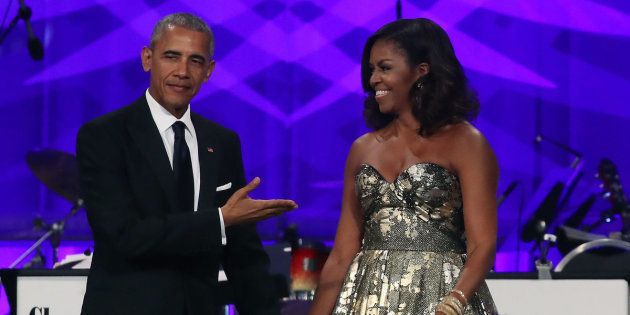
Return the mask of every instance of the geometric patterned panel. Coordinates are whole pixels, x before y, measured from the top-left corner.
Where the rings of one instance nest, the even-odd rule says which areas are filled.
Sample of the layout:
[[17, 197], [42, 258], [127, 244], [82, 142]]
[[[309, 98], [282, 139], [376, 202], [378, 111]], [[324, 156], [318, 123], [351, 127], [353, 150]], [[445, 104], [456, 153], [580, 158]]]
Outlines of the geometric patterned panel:
[[[360, 59], [366, 38], [380, 26], [395, 19], [396, 1], [314, 0], [125, 1], [119, 0], [75, 1], [26, 0], [33, 11], [33, 29], [45, 46], [45, 60], [36, 63], [28, 57], [26, 29], [21, 21], [0, 47], [0, 104], [5, 114], [0, 116], [0, 129], [4, 142], [0, 163], [0, 239], [35, 239], [39, 232], [33, 232], [31, 221], [38, 216], [49, 222], [63, 217], [71, 205], [42, 186], [28, 170], [23, 156], [31, 149], [45, 146], [74, 153], [76, 132], [84, 122], [134, 101], [148, 86], [148, 75], [142, 71], [139, 57], [142, 46], [148, 44], [152, 26], [162, 15], [183, 10], [197, 13], [209, 22], [215, 33], [217, 66], [213, 76], [192, 102], [193, 110], [240, 133], [247, 177], [261, 176], [263, 184], [252, 195], [262, 198], [290, 197], [297, 201], [301, 209], [259, 224], [260, 235], [269, 240], [278, 238], [286, 226], [295, 223], [303, 237], [330, 240], [334, 237], [341, 201], [342, 178], [346, 155], [353, 140], [367, 131], [362, 119], [363, 95], [360, 82]], [[530, 244], [519, 242], [515, 236], [528, 218], [524, 211], [550, 174], [566, 170], [572, 159], [570, 154], [548, 143], [532, 143], [538, 133], [583, 153], [584, 173], [569, 203], [560, 212], [558, 222], [570, 215], [587, 195], [597, 191], [597, 182], [591, 177], [600, 158], [608, 157], [618, 164], [622, 181], [630, 181], [629, 147], [625, 139], [630, 133], [630, 108], [626, 91], [630, 82], [630, 20], [627, 0], [487, 0], [433, 0], [429, 1], [402, 1], [403, 18], [427, 17], [435, 20], [446, 29], [482, 104], [477, 123], [495, 149], [501, 168], [500, 191], [516, 180], [518, 188], [499, 209], [501, 245], [497, 270], [528, 269]], [[83, 213], [69, 221], [65, 238], [89, 239], [90, 233]], [[604, 200], [598, 200], [588, 220], [593, 220], [606, 205]], [[13, 1], [0, 3], [0, 13]], [[9, 20], [15, 10], [15, 4], [9, 11]]]
[[300, 104], [307, 104], [331, 86], [332, 82], [307, 69], [299, 64], [280, 61], [265, 68], [245, 79], [245, 83], [269, 102], [283, 106], [285, 108], [279, 109], [284, 113], [290, 115], [293, 110], [293, 105], [300, 109]]

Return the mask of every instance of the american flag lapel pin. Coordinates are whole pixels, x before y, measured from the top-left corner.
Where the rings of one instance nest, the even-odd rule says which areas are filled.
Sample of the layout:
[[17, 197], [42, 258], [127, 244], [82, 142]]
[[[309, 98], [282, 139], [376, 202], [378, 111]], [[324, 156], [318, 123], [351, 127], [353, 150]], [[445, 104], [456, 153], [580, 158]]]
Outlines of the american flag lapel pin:
[[214, 149], [211, 147], [207, 147], [207, 152], [212, 153], [214, 152]]

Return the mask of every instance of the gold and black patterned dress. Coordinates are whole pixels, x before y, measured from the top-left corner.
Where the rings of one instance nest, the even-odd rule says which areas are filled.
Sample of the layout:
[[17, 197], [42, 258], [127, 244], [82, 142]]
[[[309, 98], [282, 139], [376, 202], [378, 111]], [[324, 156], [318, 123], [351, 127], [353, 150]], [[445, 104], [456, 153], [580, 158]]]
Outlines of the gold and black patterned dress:
[[[345, 279], [333, 313], [337, 315], [361, 314], [380, 315], [435, 314], [435, 306], [456, 284], [466, 258], [461, 192], [457, 175], [434, 163], [418, 163], [405, 170], [391, 184], [373, 167], [364, 163], [356, 176], [356, 190], [364, 215], [364, 236], [361, 249], [352, 262]], [[464, 314], [497, 314], [488, 287], [484, 284], [470, 299]]]

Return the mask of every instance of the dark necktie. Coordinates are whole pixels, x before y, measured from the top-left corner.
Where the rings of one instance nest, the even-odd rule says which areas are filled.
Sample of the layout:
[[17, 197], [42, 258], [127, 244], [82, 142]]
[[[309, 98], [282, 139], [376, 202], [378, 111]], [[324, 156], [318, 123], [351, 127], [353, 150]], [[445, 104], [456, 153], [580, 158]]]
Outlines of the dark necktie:
[[194, 185], [190, 152], [185, 140], [185, 131], [186, 127], [184, 123], [180, 121], [176, 121], [172, 126], [174, 133], [174, 143], [173, 168], [176, 185], [178, 211], [183, 212], [194, 211]]

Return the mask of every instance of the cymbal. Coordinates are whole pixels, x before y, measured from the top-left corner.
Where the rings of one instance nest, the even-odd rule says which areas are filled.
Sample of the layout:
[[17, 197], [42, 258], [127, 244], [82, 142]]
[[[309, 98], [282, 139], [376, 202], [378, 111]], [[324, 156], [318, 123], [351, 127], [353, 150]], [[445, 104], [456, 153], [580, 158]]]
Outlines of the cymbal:
[[76, 202], [79, 197], [79, 181], [78, 168], [75, 156], [69, 153], [52, 149], [36, 149], [28, 152], [26, 156], [26, 161], [30, 169], [41, 182], [49, 189], [53, 191], [72, 203]]

